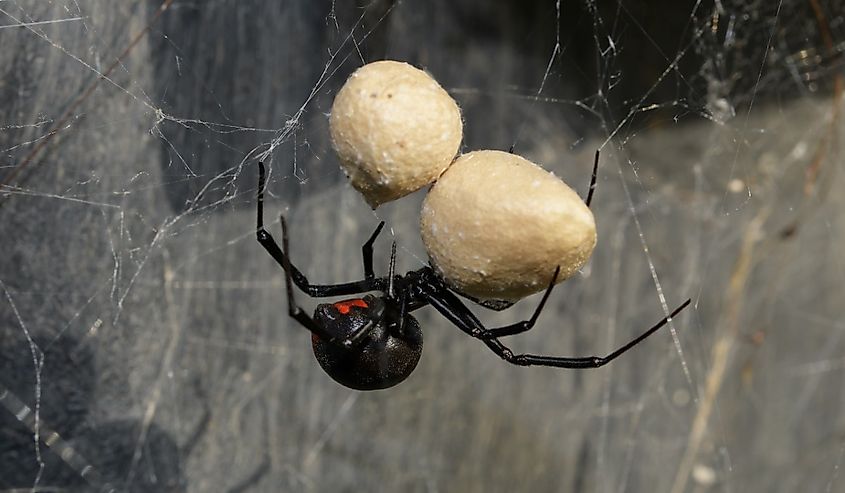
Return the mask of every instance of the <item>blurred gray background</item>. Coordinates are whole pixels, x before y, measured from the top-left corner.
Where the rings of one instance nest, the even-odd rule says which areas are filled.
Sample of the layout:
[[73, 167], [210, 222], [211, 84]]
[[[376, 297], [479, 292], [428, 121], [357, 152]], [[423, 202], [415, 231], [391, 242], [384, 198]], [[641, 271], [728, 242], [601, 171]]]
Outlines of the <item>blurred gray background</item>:
[[[845, 490], [845, 310], [845, 224], [842, 168], [845, 10], [842, 0], [606, 2], [560, 0], [514, 1], [183, 1], [7, 0], [0, 7], [0, 491], [371, 491], [832, 492]], [[355, 67], [382, 58], [403, 60], [426, 69], [458, 100], [465, 119], [463, 150], [510, 148], [553, 171], [581, 192], [586, 188], [594, 149], [603, 151], [594, 209], [600, 233], [596, 253], [580, 275], [557, 287], [536, 328], [508, 341], [518, 351], [571, 356], [607, 354], [690, 296], [694, 303], [667, 328], [604, 369], [579, 371], [511, 367], [427, 308], [417, 313], [426, 335], [422, 362], [409, 380], [390, 390], [360, 394], [327, 378], [311, 355], [309, 335], [286, 316], [282, 271], [254, 240], [256, 159], [265, 154], [271, 169], [266, 214], [277, 237], [279, 212], [290, 217], [292, 258], [314, 282], [334, 283], [361, 278], [360, 248], [380, 219], [388, 225], [376, 249], [376, 272], [386, 272], [391, 238], [398, 242], [400, 271], [419, 268], [427, 262], [416, 225], [423, 191], [372, 212], [347, 183], [328, 144], [327, 116], [335, 92]], [[475, 310], [492, 327], [528, 317], [538, 300], [535, 296], [502, 313]]]

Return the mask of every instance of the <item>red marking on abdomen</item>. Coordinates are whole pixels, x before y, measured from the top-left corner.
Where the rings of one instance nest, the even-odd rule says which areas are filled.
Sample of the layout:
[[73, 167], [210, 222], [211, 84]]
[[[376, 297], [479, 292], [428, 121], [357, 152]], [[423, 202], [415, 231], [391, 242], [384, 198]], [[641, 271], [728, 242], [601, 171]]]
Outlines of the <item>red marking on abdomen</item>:
[[338, 302], [333, 304], [334, 307], [338, 309], [341, 314], [348, 314], [352, 306], [367, 308], [368, 306], [363, 299], [352, 299]]

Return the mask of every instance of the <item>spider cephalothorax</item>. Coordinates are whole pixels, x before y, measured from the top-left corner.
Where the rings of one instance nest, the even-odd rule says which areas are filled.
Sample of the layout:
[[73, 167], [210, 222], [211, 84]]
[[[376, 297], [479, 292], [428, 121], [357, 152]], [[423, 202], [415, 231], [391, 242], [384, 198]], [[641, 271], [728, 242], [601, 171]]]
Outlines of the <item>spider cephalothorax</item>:
[[[263, 163], [259, 163], [257, 210], [257, 240], [285, 271], [289, 315], [311, 332], [314, 353], [320, 365], [334, 380], [350, 388], [361, 390], [373, 390], [391, 387], [406, 379], [417, 365], [422, 351], [423, 340], [421, 328], [410, 312], [429, 305], [466, 334], [481, 340], [487, 347], [507, 362], [521, 366], [537, 365], [564, 368], [598, 368], [608, 363], [634, 346], [656, 331], [689, 304], [687, 300], [667, 316], [636, 338], [604, 357], [561, 357], [527, 354], [515, 354], [498, 339], [525, 332], [533, 327], [555, 285], [560, 269], [556, 269], [544, 294], [530, 319], [501, 327], [488, 329], [467, 307], [456, 292], [428, 266], [400, 275], [395, 274], [395, 242], [392, 251], [388, 276], [376, 277], [373, 270], [373, 244], [384, 226], [381, 222], [362, 248], [364, 279], [359, 281], [326, 285], [312, 284], [290, 261], [286, 220], [280, 217], [283, 239], [281, 249], [263, 225], [263, 192], [265, 185], [265, 171]], [[293, 284], [311, 297], [353, 296], [365, 293], [379, 293], [318, 306], [312, 318], [296, 304]], [[460, 296], [489, 309], [504, 310], [513, 304], [478, 300], [468, 296]], [[596, 178], [597, 154], [589, 193], [586, 202], [589, 207]]]

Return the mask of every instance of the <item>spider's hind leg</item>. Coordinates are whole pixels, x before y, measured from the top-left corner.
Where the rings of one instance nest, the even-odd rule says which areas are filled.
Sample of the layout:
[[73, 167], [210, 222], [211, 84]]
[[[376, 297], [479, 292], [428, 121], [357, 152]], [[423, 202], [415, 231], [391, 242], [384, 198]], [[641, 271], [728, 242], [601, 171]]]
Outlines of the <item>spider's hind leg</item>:
[[427, 285], [424, 293], [427, 301], [440, 313], [461, 330], [471, 336], [481, 340], [491, 350], [509, 363], [521, 366], [544, 366], [575, 369], [582, 368], [597, 368], [605, 365], [626, 352], [654, 333], [691, 303], [689, 298], [668, 316], [663, 318], [648, 330], [606, 356], [562, 357], [528, 354], [514, 354], [512, 350], [499, 341], [498, 337], [524, 332], [532, 327], [554, 285], [553, 281], [530, 320], [495, 329], [486, 329], [470, 310], [452, 293], [444, 286]]
[[[527, 354], [515, 355], [507, 348], [499, 344], [506, 352], [499, 354], [510, 363], [522, 366], [534, 365], [573, 369], [596, 368], [606, 365], [638, 344], [669, 322], [675, 316], [690, 304], [692, 300], [688, 299], [667, 316], [662, 319], [642, 334], [606, 356], [602, 357], [595, 356], [581, 357], [557, 357]], [[499, 351], [488, 344], [495, 352]], [[497, 339], [489, 342], [498, 342]]]

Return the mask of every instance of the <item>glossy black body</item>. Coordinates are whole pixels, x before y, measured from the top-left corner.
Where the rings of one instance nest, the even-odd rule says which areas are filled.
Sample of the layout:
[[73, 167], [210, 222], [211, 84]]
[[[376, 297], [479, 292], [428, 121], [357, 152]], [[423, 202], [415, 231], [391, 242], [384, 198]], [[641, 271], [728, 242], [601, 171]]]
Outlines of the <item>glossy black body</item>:
[[348, 346], [324, 339], [316, 334], [312, 334], [312, 345], [315, 357], [325, 372], [338, 383], [355, 390], [375, 390], [389, 388], [406, 379], [416, 367], [422, 354], [423, 336], [419, 324], [413, 316], [406, 314], [402, 324], [395, 323], [397, 315], [379, 313], [383, 307], [373, 307], [380, 301], [372, 296], [366, 296], [367, 307], [352, 306], [347, 313], [341, 313], [336, 304], [320, 304], [315, 311], [314, 322], [336, 332], [334, 341], [348, 340], [365, 329], [366, 335]]
[[[258, 241], [285, 271], [289, 315], [312, 333], [314, 352], [322, 368], [337, 382], [354, 389], [371, 390], [388, 388], [406, 379], [417, 365], [422, 351], [422, 333], [416, 319], [409, 314], [415, 310], [430, 305], [460, 330], [477, 339], [508, 363], [521, 366], [537, 365], [564, 368], [598, 368], [608, 363], [636, 345], [663, 326], [690, 303], [689, 298], [671, 313], [636, 338], [606, 356], [563, 357], [515, 353], [501, 342], [500, 338], [526, 332], [533, 327], [554, 286], [560, 269], [556, 269], [542, 298], [530, 319], [501, 327], [488, 329], [466, 306], [455, 291], [428, 266], [402, 275], [395, 275], [395, 242], [393, 246], [388, 276], [376, 277], [373, 270], [373, 244], [385, 223], [381, 222], [362, 248], [364, 280], [326, 285], [313, 284], [290, 262], [288, 230], [284, 216], [280, 217], [283, 236], [283, 248], [279, 247], [263, 224], [263, 191], [265, 184], [265, 171], [263, 163], [259, 163], [256, 236]], [[293, 285], [312, 297], [349, 296], [375, 292], [379, 294], [318, 306], [313, 319], [296, 303]], [[507, 302], [483, 301], [461, 295], [470, 301], [490, 309], [503, 310], [512, 305]], [[595, 187], [598, 151], [586, 203], [588, 207]]]

